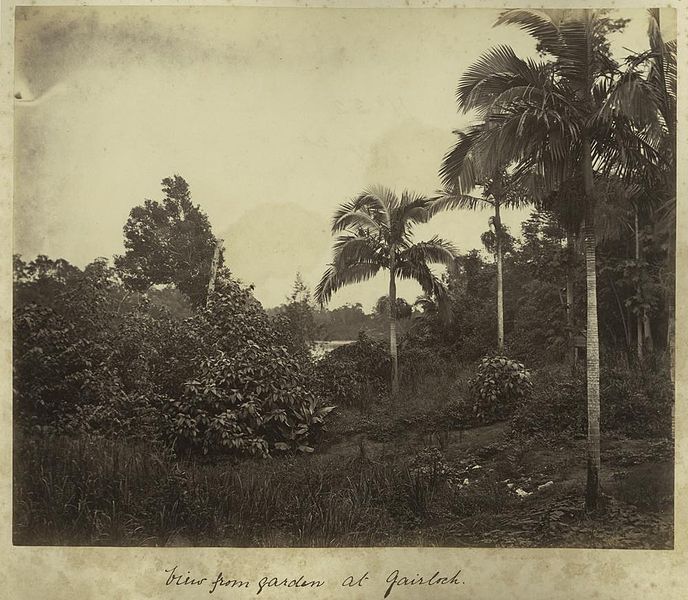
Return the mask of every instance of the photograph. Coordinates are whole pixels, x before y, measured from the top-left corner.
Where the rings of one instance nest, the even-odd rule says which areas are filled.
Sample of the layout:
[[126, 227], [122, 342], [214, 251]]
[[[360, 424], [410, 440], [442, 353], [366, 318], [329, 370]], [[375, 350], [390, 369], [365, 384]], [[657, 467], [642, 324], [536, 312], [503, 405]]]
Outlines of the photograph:
[[[281, 6], [17, 6], [14, 10], [13, 152], [11, 346], [11, 534], [14, 547], [304, 548], [597, 549], [671, 551], [675, 548], [675, 448], [677, 200], [677, 9], [612, 6], [605, 8], [305, 8]], [[450, 561], [428, 571], [386, 570], [386, 595], [411, 597], [408, 584], [433, 597], [464, 597], [448, 591], [464, 577]], [[158, 569], [162, 587], [196, 585], [185, 564], [170, 560]], [[317, 576], [304, 573], [274, 584], [317, 591]], [[229, 584], [219, 574], [207, 594]]]

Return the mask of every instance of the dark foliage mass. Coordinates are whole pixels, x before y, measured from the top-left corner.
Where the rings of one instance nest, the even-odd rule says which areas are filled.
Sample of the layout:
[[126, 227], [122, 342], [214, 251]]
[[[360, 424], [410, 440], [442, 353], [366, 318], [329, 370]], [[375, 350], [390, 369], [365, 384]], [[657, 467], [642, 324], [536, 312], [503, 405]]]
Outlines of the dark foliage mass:
[[284, 324], [273, 322], [248, 290], [231, 282], [222, 286], [205, 309], [195, 318], [194, 328], [203, 331], [203, 344], [206, 350], [195, 366], [193, 378], [184, 382], [181, 396], [172, 400], [171, 428], [175, 439], [179, 444], [202, 448], [204, 452], [225, 448], [266, 456], [273, 450], [296, 450], [312, 452], [311, 440], [332, 408], [323, 406], [313, 391], [313, 376], [310, 367], [310, 358], [305, 348], [295, 348], [285, 334]]
[[230, 280], [222, 281], [208, 306], [183, 319], [174, 316], [166, 305], [154, 304], [147, 296], [127, 290], [116, 271], [103, 260], [92, 263], [82, 271], [63, 261], [52, 262], [42, 257], [28, 264], [17, 258], [15, 265], [14, 353], [15, 363], [15, 408], [18, 422], [35, 432], [80, 434], [87, 432], [113, 437], [133, 436], [172, 444], [177, 449], [197, 449], [206, 453], [225, 450], [262, 454], [289, 449], [312, 451], [311, 440], [329, 411], [313, 393], [311, 362], [305, 346], [293, 342], [283, 320], [270, 318], [248, 290]]
[[321, 392], [326, 397], [337, 403], [364, 409], [383, 393], [387, 391], [389, 376], [390, 362], [388, 345], [383, 342], [373, 340], [362, 332], [356, 342], [336, 348], [316, 364], [316, 371]]
[[[566, 234], [552, 214], [546, 211], [535, 211], [523, 222], [521, 239], [504, 257], [505, 334], [507, 354], [530, 366], [560, 363], [569, 359], [569, 335], [578, 336], [585, 332], [585, 271], [579, 247], [567, 249]], [[618, 235], [598, 244], [598, 307], [601, 346], [609, 352], [625, 355], [629, 364], [636, 359], [635, 323], [638, 314], [644, 312], [655, 356], [660, 357], [665, 353], [667, 341], [667, 307], [662, 299], [665, 293], [667, 247], [664, 235], [644, 233], [640, 239], [644, 259], [637, 261], [632, 257], [635, 251], [633, 231], [625, 227], [617, 231]], [[496, 266], [478, 251], [474, 250], [458, 257], [455, 267], [446, 274], [453, 313], [449, 321], [442, 319], [434, 300], [423, 298], [417, 304], [420, 310], [405, 342], [409, 346], [431, 348], [440, 354], [462, 361], [477, 361], [482, 357], [496, 352]], [[574, 291], [570, 326], [566, 314], [566, 290], [568, 276]]]
[[[623, 363], [617, 360], [605, 366], [601, 375], [601, 426], [604, 431], [620, 433], [633, 438], [670, 438], [672, 434], [673, 389], [664, 372], [647, 368], [630, 371]], [[573, 437], [585, 435], [587, 423], [585, 396], [585, 380], [583, 372], [573, 375], [565, 368], [552, 366], [537, 372], [533, 379], [533, 392], [528, 400], [519, 403], [511, 421], [514, 432], [519, 435], [536, 435], [550, 438], [564, 435]]]

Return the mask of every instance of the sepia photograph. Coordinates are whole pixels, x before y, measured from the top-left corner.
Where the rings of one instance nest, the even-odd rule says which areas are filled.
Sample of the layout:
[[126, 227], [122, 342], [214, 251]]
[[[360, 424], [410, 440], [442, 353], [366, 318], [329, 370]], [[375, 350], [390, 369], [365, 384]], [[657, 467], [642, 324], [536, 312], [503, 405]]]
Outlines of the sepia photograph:
[[[12, 541], [15, 546], [282, 548], [546, 548], [674, 550], [677, 170], [677, 17], [675, 8], [523, 8], [381, 9], [212, 6], [19, 6], [14, 10], [12, 329]], [[436, 584], [447, 594], [460, 575], [450, 566], [430, 577], [397, 571], [389, 587]], [[180, 585], [188, 570], [170, 562], [166, 585]]]

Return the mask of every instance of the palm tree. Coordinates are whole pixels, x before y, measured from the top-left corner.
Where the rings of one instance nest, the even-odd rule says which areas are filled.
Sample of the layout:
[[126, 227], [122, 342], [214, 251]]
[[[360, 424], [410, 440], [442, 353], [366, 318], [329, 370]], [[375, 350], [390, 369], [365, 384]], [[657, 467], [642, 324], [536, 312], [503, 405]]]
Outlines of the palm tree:
[[600, 371], [596, 281], [595, 191], [595, 170], [607, 171], [616, 165], [622, 135], [624, 151], [632, 147], [636, 155], [651, 155], [656, 149], [640, 136], [628, 136], [628, 106], [637, 109], [640, 99], [614, 86], [619, 67], [609, 56], [605, 36], [610, 24], [602, 13], [589, 9], [574, 10], [506, 10], [498, 20], [497, 24], [515, 24], [529, 33], [537, 40], [539, 48], [550, 60], [521, 60], [508, 46], [500, 46], [483, 55], [462, 77], [457, 93], [464, 111], [475, 109], [488, 125], [477, 142], [487, 167], [495, 168], [509, 158], [517, 162], [516, 177], [529, 182], [534, 189], [554, 191], [564, 182], [579, 175], [586, 271], [587, 321], [586, 341], [588, 424], [586, 508], [597, 509], [599, 494], [600, 453], [600, 398], [599, 375]]
[[434, 296], [445, 306], [446, 288], [428, 266], [432, 263], [450, 265], [455, 261], [455, 249], [449, 242], [437, 237], [425, 242], [412, 243], [412, 230], [414, 225], [427, 222], [432, 216], [429, 209], [432, 203], [430, 199], [407, 192], [403, 193], [400, 198], [390, 189], [380, 186], [375, 186], [357, 196], [354, 200], [340, 205], [334, 215], [331, 228], [333, 234], [338, 234], [333, 249], [333, 261], [325, 272], [315, 291], [315, 298], [322, 307], [337, 290], [346, 285], [371, 279], [381, 270], [389, 270], [389, 297], [390, 351], [392, 365], [391, 380], [392, 394], [396, 395], [399, 389], [396, 323], [396, 279], [412, 279], [418, 282], [426, 294]]
[[[445, 155], [440, 170], [440, 176], [445, 190], [434, 202], [431, 210], [436, 211], [457, 208], [473, 210], [477, 209], [492, 208], [494, 213], [489, 222], [494, 229], [495, 239], [494, 249], [497, 272], [497, 311], [498, 351], [503, 354], [504, 348], [503, 256], [504, 232], [501, 217], [501, 208], [517, 208], [528, 202], [522, 190], [508, 175], [505, 164], [497, 165], [490, 171], [484, 171], [484, 162], [479, 152], [480, 146], [474, 142], [479, 140], [487, 125], [481, 122], [463, 131], [454, 131], [458, 139], [453, 148]], [[469, 195], [476, 186], [483, 186], [482, 198]]]

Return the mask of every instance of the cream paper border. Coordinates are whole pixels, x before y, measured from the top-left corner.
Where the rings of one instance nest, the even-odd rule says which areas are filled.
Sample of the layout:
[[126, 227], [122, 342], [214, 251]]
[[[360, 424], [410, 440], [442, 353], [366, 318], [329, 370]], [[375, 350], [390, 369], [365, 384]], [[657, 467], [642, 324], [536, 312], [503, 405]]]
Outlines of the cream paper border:
[[[95, 599], [132, 600], [155, 598], [191, 599], [208, 597], [208, 588], [166, 588], [164, 570], [178, 564], [178, 569], [209, 578], [218, 573], [255, 582], [265, 575], [327, 580], [325, 586], [315, 589], [266, 589], [260, 596], [267, 599], [314, 598], [383, 598], [386, 577], [394, 568], [410, 574], [461, 571], [462, 586], [396, 588], [389, 598], [444, 598], [548, 600], [586, 598], [635, 600], [688, 598], [686, 458], [688, 454], [688, 401], [685, 384], [688, 379], [688, 308], [680, 300], [688, 290], [688, 248], [686, 228], [688, 222], [686, 140], [688, 110], [686, 106], [686, 41], [687, 19], [685, 1], [667, 3], [678, 10], [679, 69], [678, 235], [677, 262], [677, 345], [675, 550], [669, 551], [558, 549], [461, 549], [439, 548], [333, 549], [262, 549], [12, 547], [11, 505], [11, 314], [13, 74], [14, 2], [2, 0], [0, 43], [2, 49], [0, 132], [0, 280], [0, 396], [0, 457], [0, 598], [27, 600]], [[247, 1], [194, 3], [198, 5], [373, 7], [410, 7], [419, 9], [484, 6], [478, 3], [431, 2], [422, 0], [374, 0], [370, 2], [340, 0], [301, 2], [295, 0]], [[16, 4], [45, 5], [185, 5], [176, 1], [84, 2], [43, 0]], [[218, 589], [212, 597], [245, 599], [255, 596], [256, 589]], [[364, 587], [345, 589], [339, 584], [348, 575], [359, 577], [367, 571], [371, 578]], [[647, 3], [609, 0], [600, 6], [643, 8], [656, 5]], [[528, 2], [508, 2], [501, 6], [539, 6]], [[591, 2], [575, 1], [575, 6], [595, 6]], [[484, 7], [499, 8], [499, 3], [494, 0]], [[547, 6], [567, 6], [551, 0]]]

